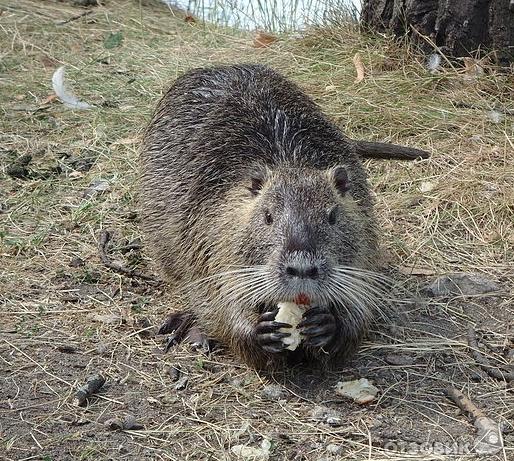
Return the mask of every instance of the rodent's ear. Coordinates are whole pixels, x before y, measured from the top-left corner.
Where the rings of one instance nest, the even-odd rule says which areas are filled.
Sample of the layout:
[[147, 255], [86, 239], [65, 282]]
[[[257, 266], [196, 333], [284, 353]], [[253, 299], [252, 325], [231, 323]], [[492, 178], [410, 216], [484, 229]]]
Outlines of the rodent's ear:
[[347, 172], [345, 168], [341, 166], [337, 166], [332, 169], [331, 173], [334, 184], [339, 193], [343, 195], [347, 192], [349, 188], [348, 181], [348, 176]]
[[263, 170], [257, 170], [257, 169], [250, 172], [250, 175], [248, 183], [248, 189], [253, 196], [257, 196], [260, 192], [266, 180], [266, 176]]

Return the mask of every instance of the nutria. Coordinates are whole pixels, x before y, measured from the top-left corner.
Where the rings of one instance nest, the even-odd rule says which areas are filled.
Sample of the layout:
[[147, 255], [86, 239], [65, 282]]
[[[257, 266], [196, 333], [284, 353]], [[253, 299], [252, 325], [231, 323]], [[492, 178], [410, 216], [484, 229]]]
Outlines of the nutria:
[[[377, 231], [373, 214], [373, 203], [360, 156], [412, 158], [425, 156], [424, 152], [385, 144], [357, 143], [347, 138], [297, 86], [270, 68], [260, 65], [235, 65], [193, 70], [178, 78], [161, 100], [145, 134], [142, 150], [142, 180], [141, 203], [144, 232], [153, 256], [184, 305], [183, 311], [171, 317], [161, 332], [176, 329], [179, 318], [181, 331], [193, 324], [209, 337], [229, 346], [237, 355], [256, 367], [277, 367], [292, 359], [313, 363], [337, 364], [355, 349], [371, 322], [382, 311], [383, 277], [377, 273]], [[286, 301], [307, 303], [310, 307], [305, 313], [300, 327], [304, 340], [296, 352], [285, 350], [281, 328], [287, 325], [274, 321], [277, 303]]]

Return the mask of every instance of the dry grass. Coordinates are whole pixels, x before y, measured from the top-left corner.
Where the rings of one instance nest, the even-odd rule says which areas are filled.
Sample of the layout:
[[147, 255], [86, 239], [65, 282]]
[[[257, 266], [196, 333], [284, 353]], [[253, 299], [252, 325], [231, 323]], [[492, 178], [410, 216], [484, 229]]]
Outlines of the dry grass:
[[[266, 49], [253, 48], [250, 34], [185, 23], [162, 7], [115, 0], [70, 23], [58, 24], [82, 11], [63, 3], [0, 0], [0, 103], [2, 112], [0, 142], [0, 205], [1, 209], [0, 318], [0, 458], [57, 460], [74, 459], [233, 459], [229, 448], [239, 443], [259, 447], [263, 437], [272, 441], [272, 460], [370, 459], [405, 459], [407, 455], [387, 448], [415, 443], [472, 443], [475, 429], [441, 393], [450, 384], [461, 389], [490, 416], [512, 430], [514, 400], [511, 388], [482, 372], [468, 352], [465, 337], [468, 324], [480, 331], [482, 351], [496, 364], [512, 362], [514, 271], [514, 168], [513, 75], [489, 69], [480, 78], [469, 79], [449, 66], [433, 76], [414, 53], [390, 41], [362, 37], [348, 26], [309, 32], [304, 38], [286, 37]], [[143, 251], [122, 252], [121, 245], [140, 237], [136, 214], [138, 136], [162, 91], [180, 72], [195, 66], [251, 60], [270, 64], [303, 85], [351, 137], [395, 141], [433, 151], [432, 160], [414, 163], [369, 163], [370, 179], [377, 196], [378, 214], [391, 267], [412, 266], [436, 275], [450, 271], [479, 271], [501, 281], [501, 296], [428, 300], [419, 295], [416, 302], [405, 303], [398, 325], [367, 342], [352, 364], [340, 372], [320, 376], [307, 373], [270, 375], [251, 371], [221, 350], [208, 357], [185, 348], [163, 355], [161, 339], [153, 337], [150, 325], [156, 325], [171, 307], [164, 291], [113, 273], [100, 264], [95, 245], [101, 228], [116, 230], [114, 256], [148, 271], [152, 269]], [[82, 99], [100, 106], [92, 111], [73, 112], [56, 102], [41, 104], [51, 92], [50, 77], [58, 64], [66, 64], [70, 83]], [[380, 400], [364, 408], [343, 400], [331, 390], [336, 380], [354, 376], [371, 378], [381, 390]], [[75, 387], [94, 371], [102, 371], [109, 379], [104, 391], [85, 410], [72, 407], [69, 398]], [[102, 424], [109, 417], [133, 413], [145, 430], [109, 433]], [[8, 165], [24, 154], [32, 155], [29, 178], [15, 180], [6, 174]], [[95, 179], [109, 181], [108, 192], [84, 199], [83, 192]], [[168, 369], [178, 365], [189, 381], [185, 389], [176, 390]], [[352, 57], [359, 51], [366, 69], [366, 79], [356, 85]], [[337, 412], [343, 425], [331, 427], [319, 416], [321, 407]], [[496, 455], [499, 460], [513, 458], [513, 433], [504, 433], [505, 449]], [[104, 48], [107, 35], [120, 31], [124, 37], [120, 47]], [[415, 291], [432, 277], [404, 277], [402, 281]], [[282, 395], [275, 401], [264, 391], [272, 383], [279, 383]], [[487, 116], [493, 107], [506, 113], [497, 124]], [[419, 459], [446, 459], [437, 453], [411, 455]], [[392, 365], [397, 354], [408, 355], [409, 364]], [[340, 455], [326, 450], [330, 444], [340, 447]]]

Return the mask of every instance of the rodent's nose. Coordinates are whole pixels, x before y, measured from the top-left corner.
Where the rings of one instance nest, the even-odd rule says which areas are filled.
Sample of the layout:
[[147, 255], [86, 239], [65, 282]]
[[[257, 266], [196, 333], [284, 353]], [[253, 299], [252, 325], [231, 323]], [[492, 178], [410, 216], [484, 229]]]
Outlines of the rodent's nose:
[[317, 267], [313, 265], [309, 266], [301, 266], [292, 264], [286, 265], [285, 271], [286, 275], [292, 277], [305, 278], [309, 278], [313, 279], [318, 277], [319, 271]]

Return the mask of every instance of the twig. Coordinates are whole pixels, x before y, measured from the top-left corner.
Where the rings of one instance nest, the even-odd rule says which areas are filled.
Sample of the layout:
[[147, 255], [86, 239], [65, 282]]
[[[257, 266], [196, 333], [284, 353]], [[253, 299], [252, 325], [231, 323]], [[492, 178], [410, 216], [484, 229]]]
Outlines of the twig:
[[454, 107], [459, 108], [467, 108], [476, 110], [489, 111], [493, 110], [502, 113], [506, 115], [514, 115], [514, 109], [510, 109], [493, 106], [494, 107], [489, 107], [482, 105], [472, 103], [468, 103], [464, 101], [454, 101], [452, 103]]
[[474, 359], [479, 364], [481, 368], [485, 371], [492, 377], [499, 380], [503, 380], [509, 382], [514, 380], [514, 372], [501, 371], [499, 368], [492, 366], [487, 358], [480, 352], [475, 332], [470, 326], [467, 336], [468, 344]]
[[112, 232], [106, 230], [102, 230], [99, 236], [98, 245], [99, 256], [103, 264], [114, 271], [133, 278], [139, 278], [155, 285], [160, 285], [162, 281], [154, 277], [146, 275], [136, 269], [132, 269], [128, 268], [118, 261], [111, 260], [107, 254], [107, 246], [112, 237]]
[[503, 443], [500, 428], [498, 423], [492, 419], [486, 416], [484, 412], [476, 406], [473, 402], [457, 389], [453, 387], [448, 387], [445, 392], [447, 397], [459, 407], [462, 411], [466, 413], [477, 430], [477, 439], [475, 440], [474, 451], [478, 453], [487, 454], [496, 453], [502, 449]]
[[86, 383], [77, 390], [73, 400], [73, 405], [78, 406], [84, 406], [88, 398], [92, 396], [95, 393], [105, 384], [106, 380], [101, 374], [96, 374], [89, 377], [86, 381]]
[[91, 13], [92, 12], [88, 10], [83, 12], [82, 12], [79, 14], [73, 16], [65, 20], [60, 21], [56, 22], [56, 25], [64, 25], [68, 23], [72, 22], [85, 16]]

